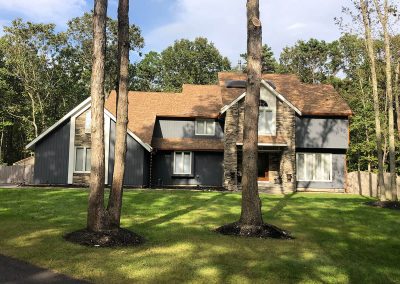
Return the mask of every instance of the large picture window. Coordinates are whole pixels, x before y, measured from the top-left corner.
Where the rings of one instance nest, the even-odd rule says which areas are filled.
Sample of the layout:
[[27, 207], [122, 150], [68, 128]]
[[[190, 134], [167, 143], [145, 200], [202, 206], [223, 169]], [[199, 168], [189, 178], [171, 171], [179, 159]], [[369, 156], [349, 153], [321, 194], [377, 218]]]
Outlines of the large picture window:
[[210, 119], [200, 119], [195, 121], [195, 134], [198, 135], [207, 135], [211, 136], [215, 135], [215, 121]]
[[297, 181], [332, 181], [332, 154], [320, 153], [297, 153]]
[[174, 152], [174, 164], [173, 173], [176, 174], [183, 174], [187, 175], [192, 174], [192, 159], [193, 153], [191, 152]]
[[274, 124], [273, 116], [273, 112], [271, 108], [270, 108], [265, 100], [260, 100], [259, 107], [259, 115], [258, 128], [258, 132], [261, 134], [273, 134], [273, 122]]
[[83, 147], [76, 147], [75, 150], [75, 172], [90, 172], [91, 164], [91, 148]]

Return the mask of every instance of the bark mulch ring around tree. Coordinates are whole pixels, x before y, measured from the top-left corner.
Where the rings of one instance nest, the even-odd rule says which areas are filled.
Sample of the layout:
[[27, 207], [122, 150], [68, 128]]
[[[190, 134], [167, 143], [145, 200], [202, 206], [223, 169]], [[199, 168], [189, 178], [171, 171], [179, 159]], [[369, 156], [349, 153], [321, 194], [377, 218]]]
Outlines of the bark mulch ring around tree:
[[375, 207], [384, 208], [395, 210], [400, 210], [400, 202], [398, 201], [369, 201], [371, 202], [367, 202], [364, 204]]
[[112, 230], [108, 231], [96, 232], [90, 231], [86, 229], [83, 229], [69, 233], [63, 236], [64, 239], [70, 242], [75, 243], [86, 246], [97, 247], [116, 247], [137, 246], [144, 243], [144, 238], [131, 231], [126, 229], [120, 228], [117, 230]]
[[214, 230], [220, 234], [227, 235], [231, 235], [245, 237], [267, 238], [284, 239], [294, 239], [294, 237], [290, 235], [290, 233], [275, 226], [270, 224], [264, 224], [261, 226], [248, 226], [242, 225], [238, 222], [233, 222], [235, 223], [226, 224]]

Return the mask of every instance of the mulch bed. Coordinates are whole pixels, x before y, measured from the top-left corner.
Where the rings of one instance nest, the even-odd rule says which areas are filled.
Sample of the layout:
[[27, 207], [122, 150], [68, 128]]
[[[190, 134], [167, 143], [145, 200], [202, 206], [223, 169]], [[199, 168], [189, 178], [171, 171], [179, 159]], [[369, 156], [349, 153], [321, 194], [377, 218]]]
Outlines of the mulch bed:
[[364, 204], [375, 207], [384, 208], [395, 210], [400, 210], [400, 202], [398, 201], [369, 201], [371, 202], [367, 202]]
[[108, 231], [96, 232], [90, 231], [86, 229], [83, 229], [69, 233], [63, 236], [64, 239], [70, 242], [75, 243], [86, 246], [97, 247], [116, 247], [137, 246], [145, 242], [144, 238], [129, 230], [121, 228], [117, 230], [112, 230]]
[[264, 224], [261, 226], [244, 226], [237, 222], [227, 224], [220, 227], [215, 230], [217, 232], [224, 235], [231, 235], [245, 237], [267, 238], [284, 239], [294, 239], [294, 237], [290, 235], [290, 233], [275, 226], [270, 224]]

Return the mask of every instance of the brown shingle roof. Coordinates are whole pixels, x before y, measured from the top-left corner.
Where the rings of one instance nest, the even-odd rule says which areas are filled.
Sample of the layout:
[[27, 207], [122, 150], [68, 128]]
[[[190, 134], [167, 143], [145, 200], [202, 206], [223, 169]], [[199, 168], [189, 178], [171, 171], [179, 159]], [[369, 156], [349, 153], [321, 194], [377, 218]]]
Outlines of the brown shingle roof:
[[[214, 118], [218, 117], [221, 108], [225, 105], [229, 105], [232, 101], [245, 92], [245, 89], [235, 88], [225, 88], [225, 80], [246, 80], [246, 75], [242, 73], [223, 72], [219, 74], [219, 85], [196, 85], [184, 84], [181, 93], [149, 92], [129, 92], [129, 108], [128, 117], [129, 121], [128, 128], [142, 140], [148, 144], [152, 144], [152, 140], [155, 121], [157, 116], [162, 117], [195, 117]], [[324, 85], [313, 85], [301, 83], [295, 75], [281, 74], [264, 74], [263, 79], [270, 81], [277, 87], [276, 90], [301, 111], [303, 115], [346, 116], [353, 114], [347, 104], [333, 88], [332, 86]], [[195, 142], [187, 140], [177, 141], [167, 140], [165, 141], [154, 141], [152, 146], [169, 147], [185, 147], [184, 143], [195, 144]], [[115, 115], [116, 113], [116, 92], [111, 92], [105, 103], [106, 109]], [[206, 140], [197, 146], [199, 149], [208, 147], [220, 149], [221, 144], [214, 147], [205, 145], [208, 143], [211, 144], [215, 141]], [[196, 142], [200, 142], [196, 138]]]
[[[146, 143], [151, 144], [154, 126], [157, 116], [170, 117], [199, 117], [212, 118], [217, 117], [222, 106], [220, 91], [221, 88], [217, 85], [204, 86], [196, 85], [183, 85], [183, 93], [142, 92], [129, 92], [128, 128], [141, 139]], [[115, 115], [116, 113], [116, 92], [112, 91], [106, 101], [105, 106], [108, 111]]]
[[223, 140], [207, 139], [183, 138], [167, 138], [169, 139], [161, 138], [154, 138], [152, 144], [153, 147], [160, 150], [186, 150], [190, 151], [194, 150], [201, 151], [223, 151], [224, 147]]
[[[345, 100], [337, 93], [331, 85], [321, 84], [308, 84], [302, 83], [296, 75], [288, 74], [263, 74], [263, 80], [270, 81], [276, 86], [276, 91], [282, 95], [291, 103], [300, 110], [303, 115], [339, 116], [347, 116], [352, 115], [352, 112]], [[242, 94], [246, 90], [242, 89], [228, 89], [223, 87], [221, 91], [223, 98], [224, 105], [230, 104], [228, 102], [233, 100]], [[242, 73], [222, 72], [219, 75], [219, 82], [221, 86], [225, 86], [225, 80], [246, 80], [246, 75]]]

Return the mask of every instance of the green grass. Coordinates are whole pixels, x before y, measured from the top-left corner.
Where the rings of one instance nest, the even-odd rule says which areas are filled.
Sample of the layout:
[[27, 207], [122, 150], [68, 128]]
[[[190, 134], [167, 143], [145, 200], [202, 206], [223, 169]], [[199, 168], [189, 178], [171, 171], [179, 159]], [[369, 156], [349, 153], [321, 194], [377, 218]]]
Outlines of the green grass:
[[89, 248], [65, 242], [62, 238], [63, 234], [82, 228], [86, 221], [87, 191], [82, 190], [12, 189], [0, 189], [0, 252], [71, 276], [99, 283], [172, 282], [221, 283], [225, 282], [244, 283], [396, 283], [400, 283], [400, 212], [369, 207], [362, 204], [367, 198], [351, 195], [329, 194], [294, 194], [286, 196], [262, 195], [264, 220], [291, 231], [296, 240], [250, 239], [218, 235], [211, 230], [218, 226], [236, 220], [240, 212], [240, 194], [211, 192], [169, 191], [142, 190], [125, 192], [124, 196], [122, 225], [144, 236], [147, 241], [141, 247], [112, 249], [102, 248]]

